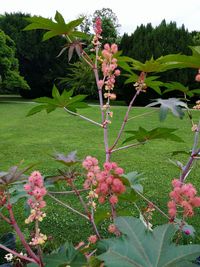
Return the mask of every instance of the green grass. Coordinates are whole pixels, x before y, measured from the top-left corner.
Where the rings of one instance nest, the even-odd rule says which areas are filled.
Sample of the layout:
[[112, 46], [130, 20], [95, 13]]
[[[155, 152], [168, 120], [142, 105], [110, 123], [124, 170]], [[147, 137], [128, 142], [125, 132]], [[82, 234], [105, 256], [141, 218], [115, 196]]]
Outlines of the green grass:
[[[34, 104], [30, 103], [2, 103], [0, 105], [0, 171], [6, 171], [9, 167], [17, 164], [24, 159], [26, 164], [38, 162], [37, 169], [41, 171], [43, 175], [52, 175], [57, 173], [57, 168], [61, 167], [59, 163], [53, 161], [50, 155], [55, 152], [61, 152], [66, 154], [73, 150], [77, 150], [79, 158], [83, 159], [86, 155], [91, 155], [97, 157], [103, 164], [105, 157], [104, 153], [103, 136], [102, 129], [78, 118], [67, 114], [62, 110], [57, 110], [47, 115], [43, 112], [30, 117], [26, 117], [27, 113]], [[171, 188], [170, 184], [172, 179], [179, 176], [179, 171], [174, 165], [170, 163], [169, 158], [175, 160], [186, 162], [187, 156], [181, 154], [173, 158], [170, 152], [178, 150], [190, 150], [193, 143], [193, 136], [190, 123], [186, 117], [182, 120], [169, 115], [165, 122], [160, 123], [158, 119], [158, 111], [155, 109], [139, 108], [133, 108], [129, 117], [141, 115], [144, 112], [149, 112], [143, 117], [137, 117], [129, 121], [125, 130], [133, 130], [141, 126], [149, 130], [157, 126], [177, 128], [177, 134], [186, 141], [182, 144], [167, 140], [157, 141], [153, 141], [143, 146], [132, 148], [114, 153], [112, 159], [125, 169], [125, 172], [136, 171], [144, 173], [145, 180], [143, 184], [145, 191], [145, 195], [149, 198], [165, 211], [167, 211], [166, 205]], [[86, 238], [90, 230], [90, 226], [78, 217], [48, 199], [47, 217], [42, 224], [42, 231], [52, 236], [56, 243], [61, 243], [67, 239], [74, 242], [78, 240]], [[115, 139], [123, 117], [126, 111], [126, 107], [113, 107], [114, 115], [110, 126], [109, 139], [111, 144]], [[100, 121], [99, 109], [96, 105], [87, 109], [81, 110], [81, 114], [85, 115], [94, 120]], [[197, 189], [200, 187], [198, 162], [187, 180], [193, 182]], [[16, 216], [20, 225], [24, 226], [23, 222], [25, 217], [22, 202], [15, 209]], [[200, 210], [197, 210], [195, 218], [189, 221], [197, 228], [198, 237], [200, 235], [199, 219], [200, 217]], [[154, 219], [155, 223], [163, 223], [167, 221], [156, 212]], [[0, 234], [6, 232], [10, 229], [1, 223]], [[77, 200], [70, 197], [66, 200], [74, 205], [78, 205]], [[199, 111], [193, 111], [194, 117], [198, 122]], [[129, 136], [125, 132], [122, 139]], [[139, 203], [140, 208], [145, 205], [140, 202]], [[128, 209], [133, 209], [129, 205]]]

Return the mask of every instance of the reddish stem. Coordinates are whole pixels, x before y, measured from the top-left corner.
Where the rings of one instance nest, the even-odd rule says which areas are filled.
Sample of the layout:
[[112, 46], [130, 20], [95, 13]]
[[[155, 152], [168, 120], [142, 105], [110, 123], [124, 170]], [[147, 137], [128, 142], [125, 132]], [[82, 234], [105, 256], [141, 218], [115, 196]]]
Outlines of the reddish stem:
[[20, 229], [14, 217], [14, 214], [12, 209], [12, 205], [8, 203], [7, 208], [9, 212], [10, 217], [10, 221], [12, 226], [15, 230], [20, 239], [21, 242], [29, 255], [32, 259], [34, 259], [35, 262], [37, 262], [37, 264], [41, 267], [45, 266], [43, 264], [37, 256], [32, 250], [29, 245], [26, 241], [23, 234]]
[[122, 124], [117, 137], [115, 141], [114, 142], [114, 143], [110, 149], [109, 150], [111, 154], [112, 152], [112, 151], [117, 144], [122, 134], [126, 124], [128, 120], [129, 113], [136, 98], [139, 94], [140, 94], [141, 90], [137, 90], [134, 96], [129, 104], [128, 108], [126, 113]]
[[7, 251], [8, 252], [18, 257], [19, 258], [20, 258], [26, 261], [31, 262], [38, 264], [35, 260], [24, 255], [22, 255], [15, 251], [10, 249], [5, 246], [1, 244], [0, 243], [0, 248]]

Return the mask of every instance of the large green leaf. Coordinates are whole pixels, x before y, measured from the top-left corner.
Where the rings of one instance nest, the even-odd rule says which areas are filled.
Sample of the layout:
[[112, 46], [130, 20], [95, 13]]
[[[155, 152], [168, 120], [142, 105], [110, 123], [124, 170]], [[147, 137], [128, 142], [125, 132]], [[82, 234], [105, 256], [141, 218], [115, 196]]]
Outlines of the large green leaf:
[[63, 267], [68, 265], [72, 267], [81, 267], [86, 266], [87, 262], [86, 258], [79, 250], [75, 249], [73, 245], [70, 243], [66, 242], [62, 248], [56, 253], [44, 256], [43, 260], [48, 267]]
[[75, 30], [77, 26], [79, 26], [82, 22], [84, 18], [80, 18], [69, 22], [70, 23], [65, 23], [65, 21], [62, 15], [57, 11], [55, 17], [55, 22], [51, 19], [35, 16], [29, 18], [25, 18], [31, 23], [29, 25], [25, 27], [24, 31], [30, 30], [43, 29], [49, 31], [44, 34], [43, 39], [44, 41], [49, 39], [55, 36], [61, 35], [65, 35], [72, 39], [77, 38], [88, 38], [88, 35], [84, 34], [82, 34], [78, 31]]
[[105, 248], [106, 252], [97, 257], [99, 259], [105, 262], [105, 266], [110, 267], [156, 267], [197, 266], [191, 262], [200, 254], [200, 245], [184, 245], [178, 246], [171, 242], [176, 230], [173, 224], [168, 224], [156, 227], [153, 232], [147, 231], [143, 223], [138, 219], [131, 217], [119, 217], [114, 221], [123, 236], [101, 241], [100, 246]]
[[163, 99], [159, 99], [161, 98], [157, 99], [152, 103], [151, 103], [148, 105], [146, 105], [150, 107], [153, 106], [160, 105], [160, 119], [161, 121], [165, 120], [166, 117], [169, 110], [176, 116], [182, 119], [184, 117], [184, 113], [183, 108], [187, 109], [188, 108], [186, 103], [175, 98]]
[[150, 140], [161, 139], [168, 139], [172, 141], [181, 142], [183, 142], [183, 140], [172, 132], [178, 130], [174, 128], [170, 128], [158, 127], [153, 129], [149, 131], [142, 127], [139, 127], [139, 129], [135, 131], [126, 131], [126, 133], [133, 135], [126, 139], [125, 139], [123, 143], [129, 142], [135, 140], [139, 141], [140, 142], [145, 142]]
[[53, 111], [57, 108], [64, 108], [64, 107], [71, 111], [76, 112], [77, 112], [77, 109], [82, 108], [87, 108], [88, 106], [87, 104], [82, 101], [88, 96], [84, 95], [79, 95], [72, 97], [73, 91], [73, 90], [68, 91], [64, 90], [61, 95], [55, 85], [54, 86], [52, 92], [52, 98], [46, 97], [41, 97], [34, 100], [37, 103], [43, 104], [35, 107], [34, 107], [28, 112], [27, 116], [30, 116], [35, 114], [43, 110], [46, 110], [47, 114]]
[[162, 84], [168, 89], [164, 90], [163, 94], [173, 91], [177, 90], [178, 91], [183, 92], [183, 94], [188, 95], [190, 97], [192, 97], [193, 96], [195, 92], [191, 92], [193, 91], [189, 90], [189, 87], [185, 86], [182, 84], [178, 82], [169, 82], [171, 83], [166, 83]]
[[[132, 172], [125, 174], [122, 176], [123, 182], [125, 184], [130, 187], [136, 191], [140, 191], [138, 192], [143, 193], [143, 187], [140, 182], [146, 179], [144, 178], [142, 173], [138, 173], [137, 171], [132, 171]], [[126, 181], [123, 180], [126, 179]]]

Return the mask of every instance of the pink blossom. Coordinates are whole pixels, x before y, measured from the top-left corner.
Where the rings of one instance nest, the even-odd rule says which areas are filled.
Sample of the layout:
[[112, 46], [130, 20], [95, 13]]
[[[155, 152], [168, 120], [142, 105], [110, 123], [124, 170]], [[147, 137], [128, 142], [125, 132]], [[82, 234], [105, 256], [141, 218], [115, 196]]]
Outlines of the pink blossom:
[[109, 202], [113, 205], [117, 204], [118, 202], [118, 197], [116, 195], [112, 195], [109, 199]]
[[100, 80], [98, 81], [98, 85], [101, 89], [103, 87], [104, 83], [104, 81], [102, 80]]
[[119, 69], [116, 69], [114, 73], [116, 75], [114, 76], [119, 76], [121, 73]]
[[91, 235], [88, 239], [89, 242], [93, 244], [95, 244], [96, 243], [98, 239], [96, 235]]
[[119, 167], [115, 169], [115, 173], [119, 175], [122, 175], [124, 172], [122, 168]]

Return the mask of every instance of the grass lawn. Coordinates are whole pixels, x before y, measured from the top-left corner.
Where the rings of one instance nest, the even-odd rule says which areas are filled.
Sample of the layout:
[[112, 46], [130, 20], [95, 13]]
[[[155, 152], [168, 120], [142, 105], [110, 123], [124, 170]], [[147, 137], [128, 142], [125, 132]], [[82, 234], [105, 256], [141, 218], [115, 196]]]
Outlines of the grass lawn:
[[[66, 154], [74, 150], [77, 150], [79, 158], [83, 159], [86, 155], [91, 155], [97, 157], [102, 164], [105, 158], [104, 154], [103, 135], [102, 129], [78, 118], [70, 115], [61, 110], [57, 110], [47, 115], [45, 112], [29, 117], [25, 117], [27, 113], [34, 104], [30, 103], [6, 103], [0, 102], [0, 170], [5, 171], [11, 166], [18, 164], [23, 158], [26, 164], [38, 162], [37, 169], [41, 171], [43, 175], [52, 175], [57, 173], [57, 168], [61, 167], [59, 163], [53, 161], [49, 154], [56, 152], [61, 152]], [[178, 150], [190, 150], [193, 143], [193, 136], [190, 123], [186, 117], [182, 120], [169, 115], [165, 122], [160, 123], [158, 119], [158, 113], [157, 109], [135, 108], [130, 112], [130, 117], [136, 116], [136, 118], [130, 120], [126, 126], [126, 130], [134, 130], [141, 126], [149, 130], [159, 126], [166, 127], [177, 128], [176, 134], [186, 141], [181, 143], [166, 140], [150, 142], [146, 145], [117, 152], [113, 154], [112, 160], [118, 162], [119, 165], [124, 168], [126, 173], [132, 171], [143, 172], [146, 179], [143, 183], [146, 196], [158, 205], [162, 210], [167, 211], [166, 205], [171, 188], [170, 184], [172, 179], [179, 176], [179, 171], [176, 166], [170, 163], [169, 159], [178, 160], [185, 163], [188, 157], [182, 154], [172, 157], [171, 152]], [[62, 207], [48, 199], [48, 205], [47, 212], [47, 217], [42, 224], [42, 232], [52, 236], [57, 243], [62, 243], [66, 239], [74, 242], [87, 237], [91, 227], [78, 217]], [[109, 139], [111, 145], [115, 138], [123, 117], [126, 111], [126, 107], [112, 107], [114, 114], [113, 121], [110, 127]], [[85, 115], [94, 120], [100, 121], [99, 110], [96, 105], [87, 109], [81, 110], [81, 114]], [[199, 164], [197, 163], [188, 178], [198, 189], [200, 188], [199, 171]], [[21, 201], [15, 209], [16, 215], [20, 225], [24, 226], [25, 213]], [[197, 231], [197, 241], [200, 236], [200, 228], [199, 224], [200, 214], [200, 209], [196, 211], [196, 217], [190, 220]], [[167, 221], [156, 212], [154, 218], [155, 223], [163, 223]], [[0, 235], [10, 230], [1, 222]], [[73, 198], [69, 197], [67, 201], [77, 206], [77, 200]], [[193, 111], [194, 117], [198, 122], [199, 111]], [[149, 112], [143, 117], [137, 116], [144, 112]], [[129, 136], [125, 132], [122, 139]], [[139, 201], [139, 206], [145, 205]], [[136, 216], [138, 216], [137, 211], [134, 211]], [[133, 207], [127, 206], [128, 210]]]

